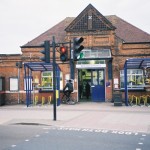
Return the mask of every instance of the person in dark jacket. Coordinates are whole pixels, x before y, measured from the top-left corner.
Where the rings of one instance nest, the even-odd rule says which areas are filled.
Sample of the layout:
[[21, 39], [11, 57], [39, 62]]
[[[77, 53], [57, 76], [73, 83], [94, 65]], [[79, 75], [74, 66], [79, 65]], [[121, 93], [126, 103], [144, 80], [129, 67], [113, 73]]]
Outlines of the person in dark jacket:
[[90, 93], [90, 86], [88, 82], [86, 84], [86, 98], [89, 99]]
[[83, 88], [82, 83], [80, 81], [79, 88], [79, 98], [81, 99], [82, 98], [82, 94]]
[[73, 93], [73, 85], [71, 81], [70, 79], [68, 83], [67, 82], [64, 88], [63, 89], [64, 94], [68, 96], [69, 97], [71, 93], [72, 91]]

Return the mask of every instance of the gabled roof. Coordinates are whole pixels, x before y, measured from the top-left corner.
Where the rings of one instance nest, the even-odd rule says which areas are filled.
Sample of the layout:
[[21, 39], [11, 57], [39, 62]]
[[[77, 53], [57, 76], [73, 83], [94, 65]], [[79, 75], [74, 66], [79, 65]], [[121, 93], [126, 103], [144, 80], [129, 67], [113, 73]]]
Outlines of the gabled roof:
[[[135, 43], [150, 42], [150, 34], [147, 33], [129, 23], [124, 20], [120, 18], [115, 15], [112, 15], [108, 16], [102, 17], [105, 21], [106, 22], [112, 22], [108, 24], [111, 26], [109, 27], [114, 27], [116, 28], [115, 30], [116, 36], [123, 40], [126, 43]], [[49, 40], [50, 41], [52, 40], [52, 36], [56, 36], [55, 37], [56, 42], [64, 42], [65, 40], [66, 33], [65, 29], [68, 30], [66, 29], [70, 30], [71, 26], [75, 25], [74, 21], [77, 20], [73, 17], [67, 17], [59, 23], [34, 39], [21, 47], [24, 48], [22, 47], [34, 46], [38, 46], [42, 44], [45, 40]], [[92, 7], [94, 6], [89, 6], [88, 4], [88, 7]], [[78, 18], [80, 16], [79, 14]], [[109, 21], [106, 21], [107, 19]], [[96, 11], [98, 14], [97, 10]], [[106, 17], [106, 20], [105, 19]], [[111, 25], [112, 23], [112, 26]]]
[[55, 37], [56, 42], [64, 42], [65, 40], [65, 36], [66, 34], [65, 29], [70, 23], [75, 18], [69, 17], [66, 18], [51, 28], [37, 37], [26, 44], [20, 47], [34, 46], [38, 46], [42, 44], [43, 42], [47, 40], [50, 41], [52, 40], [52, 36], [56, 36]]
[[131, 24], [120, 18], [115, 15], [110, 15], [112, 16], [106, 16], [106, 17], [116, 28], [115, 32], [118, 37], [122, 39], [125, 43], [136, 43], [140, 42], [138, 43], [145, 42], [150, 42], [150, 34], [147, 33]]
[[115, 28], [110, 21], [105, 18], [99, 11], [90, 4], [77, 16], [65, 30], [68, 32], [73, 32], [90, 31], [95, 31], [96, 29], [96, 31], [100, 30], [98, 31], [107, 30], [114, 30]]

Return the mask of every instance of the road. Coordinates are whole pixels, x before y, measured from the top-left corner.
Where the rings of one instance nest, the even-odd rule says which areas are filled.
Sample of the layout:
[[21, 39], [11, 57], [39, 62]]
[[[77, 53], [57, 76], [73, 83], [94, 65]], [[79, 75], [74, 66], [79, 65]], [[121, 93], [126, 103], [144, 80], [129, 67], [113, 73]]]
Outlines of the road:
[[149, 150], [150, 144], [149, 145], [150, 137], [150, 107], [143, 106], [143, 107], [136, 106], [132, 107], [128, 107], [124, 106], [120, 107], [116, 107], [111, 103], [79, 103], [75, 105], [62, 105], [57, 108], [57, 121], [53, 121], [53, 106], [51, 105], [27, 107], [24, 105], [15, 105], [7, 106], [0, 107], [0, 150], [98, 150], [96, 149], [105, 150]]
[[38, 124], [12, 124], [10, 125], [0, 125], [0, 150], [98, 150], [96, 149], [105, 150], [149, 150], [150, 144], [149, 142], [150, 138], [150, 134], [127, 131], [121, 131], [101, 129], [80, 128], [64, 127], [50, 126], [46, 126]]

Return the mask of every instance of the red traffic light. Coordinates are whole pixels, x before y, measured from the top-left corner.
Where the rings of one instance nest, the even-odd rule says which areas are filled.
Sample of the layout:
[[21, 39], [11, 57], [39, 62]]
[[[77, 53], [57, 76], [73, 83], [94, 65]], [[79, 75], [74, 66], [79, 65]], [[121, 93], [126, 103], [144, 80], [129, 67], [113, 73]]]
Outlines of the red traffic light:
[[68, 56], [67, 47], [66, 46], [62, 46], [61, 48], [60, 46], [60, 59], [63, 63], [64, 62], [68, 60]]
[[66, 54], [66, 47], [62, 46], [61, 48], [60, 46], [60, 52], [64, 54], [65, 52]]

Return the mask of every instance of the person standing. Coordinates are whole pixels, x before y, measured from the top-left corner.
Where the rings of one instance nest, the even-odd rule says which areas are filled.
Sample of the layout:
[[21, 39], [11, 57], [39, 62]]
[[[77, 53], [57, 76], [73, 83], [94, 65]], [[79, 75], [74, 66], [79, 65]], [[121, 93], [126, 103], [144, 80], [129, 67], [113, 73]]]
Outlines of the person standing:
[[79, 98], [81, 99], [82, 98], [82, 94], [83, 88], [82, 83], [80, 81], [79, 88]]
[[90, 93], [90, 86], [88, 82], [86, 84], [86, 98], [89, 99]]

